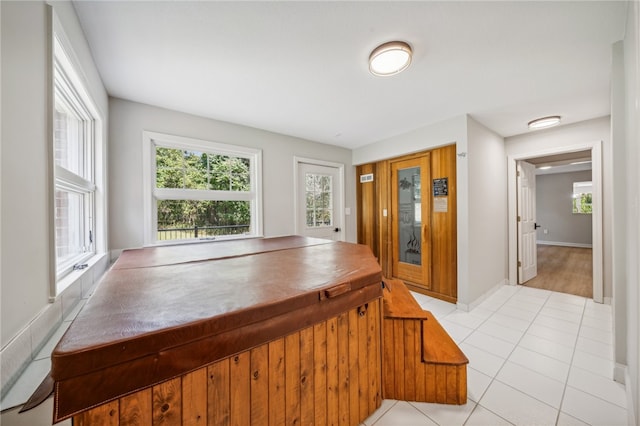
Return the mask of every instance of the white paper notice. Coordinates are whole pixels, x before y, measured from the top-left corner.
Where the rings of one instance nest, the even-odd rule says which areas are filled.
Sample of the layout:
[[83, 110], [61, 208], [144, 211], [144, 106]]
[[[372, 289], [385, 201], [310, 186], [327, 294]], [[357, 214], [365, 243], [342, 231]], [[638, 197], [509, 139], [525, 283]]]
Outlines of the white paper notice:
[[448, 212], [448, 197], [434, 197], [434, 212], [444, 212], [444, 213]]

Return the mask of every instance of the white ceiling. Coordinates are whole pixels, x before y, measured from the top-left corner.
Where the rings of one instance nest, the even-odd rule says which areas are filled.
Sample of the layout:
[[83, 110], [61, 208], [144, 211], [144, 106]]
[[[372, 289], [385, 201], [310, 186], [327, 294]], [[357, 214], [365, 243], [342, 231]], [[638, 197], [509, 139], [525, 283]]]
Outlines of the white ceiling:
[[[113, 96], [349, 148], [358, 147], [465, 113], [505, 137], [527, 132], [526, 123], [535, 117], [561, 114], [564, 124], [608, 115], [611, 44], [623, 38], [627, 3], [614, 1], [388, 2], [341, 1], [299, 2], [75, 1], [75, 7], [107, 90]], [[392, 77], [375, 77], [368, 72], [367, 57], [378, 44], [396, 39], [406, 41], [414, 48], [414, 60], [407, 71]]]

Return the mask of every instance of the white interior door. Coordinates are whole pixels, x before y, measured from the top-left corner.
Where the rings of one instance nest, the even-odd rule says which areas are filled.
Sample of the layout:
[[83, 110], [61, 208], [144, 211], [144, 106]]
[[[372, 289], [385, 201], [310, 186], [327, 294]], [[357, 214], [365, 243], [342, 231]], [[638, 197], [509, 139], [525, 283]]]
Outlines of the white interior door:
[[535, 166], [524, 161], [517, 161], [517, 186], [518, 198], [517, 207], [518, 241], [518, 283], [521, 284], [537, 276], [536, 218], [536, 193]]
[[342, 196], [343, 186], [342, 171], [341, 167], [319, 164], [315, 164], [304, 162], [297, 162], [296, 217], [296, 233], [304, 236], [336, 240], [344, 240], [342, 210]]

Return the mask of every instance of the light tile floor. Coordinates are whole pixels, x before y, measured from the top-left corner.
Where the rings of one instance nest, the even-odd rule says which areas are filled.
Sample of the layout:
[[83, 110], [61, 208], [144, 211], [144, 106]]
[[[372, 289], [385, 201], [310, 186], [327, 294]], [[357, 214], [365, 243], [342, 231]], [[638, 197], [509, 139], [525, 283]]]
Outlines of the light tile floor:
[[626, 387], [613, 381], [614, 368], [611, 306], [599, 304], [583, 297], [518, 286], [504, 286], [469, 313], [457, 310], [454, 305], [413, 293], [423, 308], [431, 311], [470, 359], [468, 370], [468, 404], [456, 406], [385, 400], [380, 409], [364, 422], [365, 426], [402, 425], [440, 425], [444, 426], [467, 425], [627, 425]]
[[[504, 286], [469, 313], [457, 310], [455, 305], [414, 293], [417, 300], [423, 308], [431, 311], [460, 346], [470, 360], [468, 371], [468, 404], [456, 406], [388, 400], [362, 424], [366, 426], [437, 425], [445, 426], [466, 425], [627, 425], [627, 419], [625, 387], [612, 379], [614, 369], [611, 307], [577, 296], [518, 286]], [[48, 371], [51, 350], [81, 306], [65, 320], [57, 332], [1, 403], [3, 409], [23, 403]], [[18, 415], [17, 409], [3, 410], [0, 420], [1, 426], [47, 426], [51, 424], [51, 398], [46, 403], [31, 412]]]

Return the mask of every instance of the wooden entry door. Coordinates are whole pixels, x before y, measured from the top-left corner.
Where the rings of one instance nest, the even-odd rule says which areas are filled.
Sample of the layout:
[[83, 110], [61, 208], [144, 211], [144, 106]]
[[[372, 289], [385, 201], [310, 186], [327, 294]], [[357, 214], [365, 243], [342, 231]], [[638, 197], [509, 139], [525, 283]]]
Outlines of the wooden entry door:
[[431, 203], [430, 188], [430, 157], [428, 153], [421, 156], [391, 163], [392, 239], [392, 276], [429, 289], [431, 288], [431, 253], [430, 220]]

